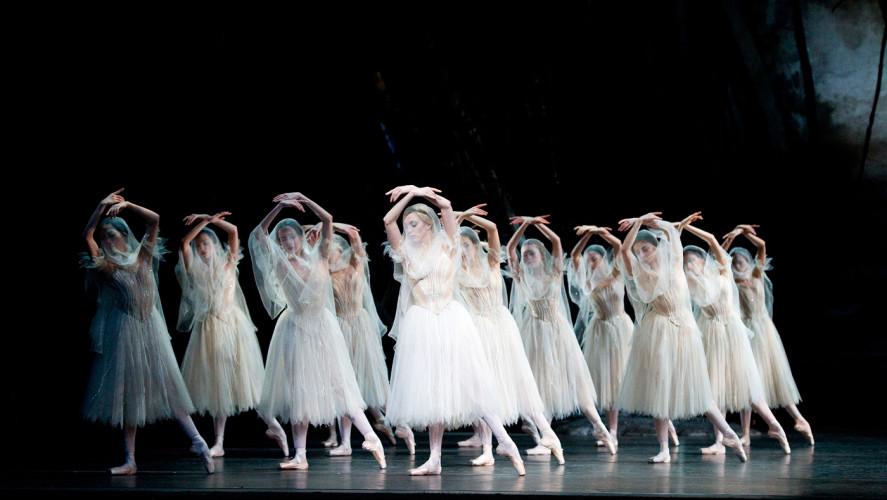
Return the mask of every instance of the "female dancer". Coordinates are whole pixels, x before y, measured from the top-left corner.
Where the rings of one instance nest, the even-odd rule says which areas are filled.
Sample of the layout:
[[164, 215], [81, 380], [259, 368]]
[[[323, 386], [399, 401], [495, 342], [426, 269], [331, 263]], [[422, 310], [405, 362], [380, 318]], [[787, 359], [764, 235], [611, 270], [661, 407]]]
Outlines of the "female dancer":
[[[634, 302], [649, 305], [648, 309], [636, 308], [637, 314], [643, 314], [635, 329], [625, 375], [617, 402], [619, 409], [653, 416], [661, 452], [649, 459], [650, 463], [666, 463], [671, 461], [668, 445], [668, 420], [690, 417], [703, 414], [724, 434], [723, 444], [731, 448], [742, 462], [746, 457], [738, 436], [729, 426], [713, 401], [701, 335], [690, 308], [687, 283], [682, 267], [682, 248], [677, 231], [673, 225], [664, 223], [655, 211], [641, 217], [620, 220], [620, 231], [630, 230], [623, 243], [620, 265], [624, 265], [627, 289]], [[657, 231], [640, 230], [641, 225], [652, 227]]]
[[[474, 230], [467, 227], [460, 227], [462, 264], [458, 279], [461, 296], [473, 319], [488, 361], [492, 369], [499, 396], [499, 414], [506, 425], [516, 422], [521, 415], [529, 417], [542, 432], [541, 444], [553, 453], [560, 464], [564, 463], [563, 452], [558, 439], [544, 415], [544, 407], [514, 319], [505, 304], [505, 289], [500, 266], [502, 262], [499, 237], [496, 224], [482, 217], [488, 213], [479, 205], [457, 214], [457, 223], [466, 220], [483, 228], [487, 234], [488, 250], [484, 248]], [[484, 449], [482, 455], [470, 462], [474, 465], [492, 465], [494, 461], [491, 443], [491, 433], [487, 424], [480, 423], [474, 428]]]
[[[274, 201], [278, 203], [250, 235], [249, 244], [256, 280], [265, 306], [272, 318], [280, 314], [269, 348], [262, 393], [258, 410], [260, 414], [292, 423], [295, 455], [292, 460], [280, 464], [280, 469], [308, 469], [305, 451], [308, 425], [332, 424], [339, 416], [348, 415], [364, 436], [363, 448], [372, 452], [380, 467], [386, 467], [382, 445], [363, 413], [365, 408], [348, 354], [348, 350], [336, 318], [330, 281], [328, 260], [333, 232], [331, 215], [301, 193], [288, 193], [276, 197]], [[308, 249], [303, 243], [304, 231], [294, 219], [282, 219], [269, 236], [267, 229], [283, 207], [294, 207], [304, 212], [304, 205], [313, 211], [322, 221], [321, 239], [314, 248]]]
[[[566, 268], [571, 298], [580, 308], [574, 327], [599, 398], [598, 403], [607, 412], [608, 430], [613, 439], [617, 441], [618, 413], [616, 401], [624, 372], [634, 325], [624, 308], [625, 285], [620, 271], [615, 264], [615, 257], [621, 250], [622, 242], [609, 232], [609, 228], [593, 226], [577, 226], [577, 235], [582, 237], [571, 252], [571, 265]], [[602, 245], [586, 245], [592, 235], [599, 235], [611, 245], [613, 251], [607, 252]]]
[[[184, 219], [186, 225], [195, 224], [181, 242], [176, 274], [183, 291], [179, 311], [178, 330], [192, 332], [182, 365], [182, 373], [193, 402], [199, 413], [208, 413], [213, 417], [216, 441], [210, 452], [214, 458], [224, 456], [223, 442], [227, 417], [256, 407], [259, 401], [264, 373], [262, 355], [237, 277], [237, 265], [242, 257], [237, 227], [224, 219], [230, 212], [222, 212], [213, 216], [193, 214]], [[277, 441], [285, 456], [288, 456], [287, 436], [279, 423], [273, 418], [267, 421], [269, 427], [265, 434]], [[212, 223], [227, 233], [227, 248], [223, 247], [214, 231], [207, 227]]]
[[[395, 263], [395, 277], [401, 284], [395, 321], [389, 334], [397, 340], [391, 378], [391, 389], [387, 416], [389, 423], [414, 428], [429, 428], [430, 458], [422, 466], [410, 470], [410, 475], [436, 475], [441, 473], [440, 456], [444, 429], [460, 427], [484, 420], [499, 440], [498, 453], [509, 458], [520, 476], [526, 473], [516, 445], [507, 434], [497, 413], [498, 399], [494, 379], [470, 315], [458, 300], [456, 273], [460, 266], [460, 253], [458, 249], [458, 226], [450, 202], [431, 187], [399, 186], [386, 193], [395, 204], [384, 218], [388, 241], [386, 252]], [[424, 197], [440, 208], [443, 224], [431, 208], [423, 204], [407, 205], [416, 196]], [[396, 224], [403, 212], [404, 235]]]
[[[131, 475], [136, 473], [135, 442], [137, 428], [161, 419], [175, 418], [192, 442], [191, 451], [200, 456], [207, 473], [213, 473], [214, 466], [209, 447], [199, 434], [189, 414], [194, 408], [179, 370], [166, 327], [157, 290], [157, 266], [163, 253], [163, 240], [158, 240], [159, 216], [154, 212], [124, 200], [120, 189], [109, 195], [99, 203], [84, 232], [89, 254], [83, 255], [82, 264], [87, 270], [88, 287], [96, 292], [98, 309], [91, 326], [92, 350], [96, 351], [83, 408], [84, 418], [123, 428], [126, 463], [108, 470], [113, 475]], [[141, 242], [135, 239], [126, 222], [117, 216], [124, 209], [130, 210], [146, 221], [147, 227]], [[101, 218], [107, 212], [108, 218]]]
[[[769, 428], [768, 436], [777, 440], [785, 453], [790, 454], [790, 448], [783, 429], [767, 406], [749, 338], [752, 333], [743, 323], [739, 315], [738, 301], [730, 265], [730, 258], [713, 235], [691, 225], [695, 221], [703, 219], [698, 211], [681, 222], [678, 228], [679, 234], [684, 229], [702, 239], [709, 245], [710, 254], [697, 246], [689, 245], [683, 248], [684, 268], [692, 301], [697, 311], [697, 323], [702, 333], [713, 397], [721, 412], [747, 410], [750, 406], [767, 421]], [[723, 454], [725, 450], [722, 442], [723, 434], [715, 428], [715, 444], [700, 450], [704, 454]]]
[[[521, 224], [507, 245], [509, 268], [513, 279], [511, 307], [524, 341], [524, 347], [549, 419], [566, 417], [580, 410], [594, 426], [593, 435], [607, 447], [611, 454], [616, 454], [616, 442], [602, 422], [595, 407], [596, 393], [592, 379], [573, 330], [563, 282], [564, 264], [560, 238], [547, 225], [546, 216], [536, 217], [512, 217], [512, 224]], [[553, 256], [538, 239], [528, 239], [521, 245], [519, 258], [517, 252], [517, 246], [526, 229], [532, 225], [539, 229], [552, 243]]]
[[[743, 320], [754, 333], [751, 344], [763, 385], [767, 402], [771, 408], [784, 407], [795, 421], [794, 429], [803, 434], [810, 444], [814, 445], [814, 439], [810, 425], [801, 414], [796, 406], [801, 400], [781, 339], [772, 319], [772, 285], [765, 271], [770, 269], [769, 259], [766, 255], [766, 244], [756, 233], [753, 225], [740, 225], [725, 236], [723, 246], [725, 250], [729, 249], [735, 237], [741, 234], [756, 246], [757, 254], [753, 260], [748, 250], [738, 247], [731, 250], [733, 275], [739, 290], [740, 303]], [[747, 410], [742, 413], [743, 439], [746, 444], [750, 441], [750, 414]]]

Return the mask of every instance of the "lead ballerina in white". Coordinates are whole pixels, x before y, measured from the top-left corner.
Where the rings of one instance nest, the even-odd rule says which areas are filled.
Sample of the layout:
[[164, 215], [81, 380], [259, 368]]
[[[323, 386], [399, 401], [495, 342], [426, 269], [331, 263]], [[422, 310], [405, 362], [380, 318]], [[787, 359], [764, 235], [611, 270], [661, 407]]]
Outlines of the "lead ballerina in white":
[[[611, 454], [616, 454], [616, 442], [603, 423], [595, 407], [596, 393], [591, 376], [572, 327], [564, 285], [564, 255], [559, 237], [547, 227], [548, 221], [543, 217], [512, 217], [512, 224], [521, 224], [506, 246], [510, 272], [513, 279], [511, 309], [523, 339], [525, 349], [548, 419], [567, 417], [580, 410], [594, 426], [593, 435], [605, 445]], [[553, 244], [551, 254], [538, 239], [528, 239], [521, 246], [519, 259], [516, 246], [529, 226], [535, 226]], [[527, 453], [548, 452], [538, 446]]]
[[[418, 429], [429, 428], [430, 457], [424, 464], [409, 471], [410, 475], [437, 475], [441, 473], [441, 453], [443, 430], [474, 424], [483, 419], [499, 441], [498, 453], [509, 458], [520, 476], [526, 473], [517, 447], [508, 435], [497, 412], [498, 398], [494, 379], [470, 315], [458, 298], [457, 272], [460, 267], [461, 253], [458, 248], [458, 226], [450, 202], [432, 187], [398, 186], [386, 193], [395, 204], [383, 219], [388, 237], [386, 252], [395, 263], [395, 277], [401, 284], [395, 321], [389, 334], [397, 341], [392, 369], [387, 417], [389, 423]], [[416, 196], [426, 198], [441, 210], [441, 218], [426, 204], [407, 205]], [[404, 234], [396, 222], [403, 213]]]
[[[634, 325], [624, 308], [625, 285], [620, 270], [615, 264], [615, 256], [621, 252], [622, 242], [609, 232], [609, 228], [593, 226], [577, 226], [577, 235], [582, 237], [571, 252], [571, 264], [567, 269], [568, 282], [570, 286], [570, 298], [580, 307], [574, 328], [597, 392], [599, 406], [606, 411], [610, 435], [617, 441], [618, 421], [618, 411], [616, 401], [624, 374]], [[603, 246], [595, 244], [585, 247], [592, 235], [598, 235], [611, 245], [611, 251], [606, 251]]]
[[[773, 408], [784, 407], [795, 421], [794, 429], [804, 435], [810, 445], [814, 445], [814, 438], [810, 425], [797, 408], [801, 398], [792, 374], [781, 338], [772, 319], [772, 285], [766, 274], [770, 267], [770, 260], [766, 255], [766, 245], [763, 239], [757, 236], [753, 225], [739, 225], [724, 237], [723, 248], [729, 249], [735, 237], [741, 234], [753, 243], [757, 250], [756, 257], [752, 259], [750, 252], [740, 246], [730, 250], [734, 279], [738, 287], [743, 321], [754, 333], [751, 343], [769, 407]], [[742, 411], [743, 442], [749, 444], [750, 420], [750, 412]]]
[[[769, 427], [768, 436], [777, 440], [785, 454], [790, 454], [791, 450], [784, 431], [764, 401], [764, 392], [749, 339], [753, 334], [743, 323], [739, 315], [739, 301], [730, 264], [730, 257], [712, 234], [691, 225], [695, 221], [703, 219], [699, 211], [682, 220], [678, 228], [679, 233], [685, 230], [699, 237], [708, 244], [710, 252], [706, 252], [700, 247], [689, 245], [683, 247], [684, 268], [692, 301], [696, 310], [697, 323], [702, 333], [713, 397], [724, 416], [728, 412], [744, 411], [752, 408], [765, 419]], [[722, 443], [723, 434], [715, 427], [715, 444], [700, 450], [704, 454], [722, 454], [726, 451]]]
[[[272, 318], [279, 316], [268, 351], [265, 376], [258, 410], [261, 415], [292, 423], [295, 455], [292, 460], [280, 464], [281, 469], [303, 470], [308, 468], [305, 449], [308, 425], [332, 424], [339, 417], [348, 415], [364, 437], [363, 448], [372, 452], [380, 467], [386, 468], [383, 446], [363, 413], [365, 408], [349, 357], [348, 349], [336, 318], [329, 269], [330, 243], [333, 235], [332, 216], [317, 204], [300, 193], [288, 193], [274, 197], [277, 204], [250, 236], [249, 245], [256, 280], [264, 305]], [[304, 231], [294, 219], [282, 219], [269, 236], [267, 229], [283, 207], [294, 207], [302, 211], [306, 205], [322, 222], [321, 239], [313, 249], [304, 244]]]
[[[649, 463], [667, 463], [671, 461], [668, 445], [668, 420], [687, 418], [703, 414], [724, 434], [723, 444], [731, 448], [741, 461], [746, 461], [746, 456], [738, 436], [729, 426], [712, 398], [702, 337], [691, 310], [687, 281], [682, 268], [682, 248], [677, 230], [672, 224], [664, 223], [655, 211], [638, 218], [620, 220], [620, 231], [630, 230], [623, 242], [619, 264], [623, 266], [627, 289], [631, 297], [636, 315], [642, 315], [635, 328], [623, 383], [617, 402], [619, 410], [644, 414], [653, 416], [660, 452], [649, 459]], [[640, 231], [642, 224], [654, 229]]]
[[[194, 408], [178, 367], [163, 314], [157, 289], [157, 266], [165, 250], [159, 237], [159, 217], [155, 212], [126, 201], [120, 195], [121, 189], [103, 199], [94, 212], [83, 234], [89, 251], [81, 261], [87, 272], [88, 290], [95, 292], [98, 309], [91, 325], [92, 349], [95, 355], [83, 406], [83, 416], [90, 421], [106, 423], [124, 430], [125, 463], [108, 471], [115, 476], [136, 474], [135, 441], [137, 428], [160, 420], [174, 418], [191, 440], [191, 451], [199, 455], [208, 474], [214, 472], [214, 463], [208, 446], [197, 430], [190, 415]], [[116, 215], [124, 209], [130, 210], [146, 221], [147, 227], [141, 243], [135, 238], [126, 222]]]
[[[175, 271], [182, 290], [177, 329], [184, 332], [190, 331], [191, 335], [182, 364], [182, 375], [198, 413], [207, 413], [213, 418], [216, 442], [210, 450], [213, 457], [224, 456], [223, 442], [227, 418], [257, 407], [261, 393], [264, 370], [262, 354], [238, 279], [238, 264], [242, 257], [237, 227], [224, 219], [231, 212], [221, 212], [215, 215], [193, 214], [183, 219], [186, 225], [194, 225], [180, 243], [179, 258]], [[288, 456], [287, 438], [283, 429], [274, 418], [265, 420], [269, 427], [265, 434], [276, 441], [282, 450], [284, 456]], [[223, 247], [214, 231], [209, 228], [209, 223], [219, 227], [227, 233], [227, 246]]]
[[[563, 450], [558, 439], [544, 415], [544, 406], [523, 347], [521, 337], [516, 324], [506, 305], [504, 280], [500, 266], [502, 262], [499, 236], [496, 224], [482, 217], [488, 213], [479, 205], [462, 212], [456, 212], [458, 223], [466, 220], [484, 229], [487, 235], [487, 249], [482, 245], [475, 231], [467, 227], [460, 227], [462, 264], [458, 274], [459, 290], [477, 328], [480, 341], [493, 372], [499, 396], [498, 412], [505, 426], [514, 423], [523, 415], [531, 420], [542, 432], [540, 443], [552, 452], [560, 464], [564, 464]], [[482, 455], [472, 460], [472, 465], [481, 466], [494, 464], [490, 428], [482, 422], [474, 426], [477, 439], [483, 447]]]

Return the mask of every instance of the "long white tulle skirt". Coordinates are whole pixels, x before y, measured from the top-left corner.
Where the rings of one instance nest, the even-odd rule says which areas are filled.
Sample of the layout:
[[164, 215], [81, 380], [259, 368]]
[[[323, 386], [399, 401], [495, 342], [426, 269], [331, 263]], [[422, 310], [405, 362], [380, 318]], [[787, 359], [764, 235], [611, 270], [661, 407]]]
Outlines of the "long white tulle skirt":
[[87, 420], [110, 424], [116, 427], [127, 425], [143, 426], [159, 420], [191, 413], [194, 409], [176, 361], [165, 322], [159, 311], [154, 308], [147, 319], [140, 319], [118, 309], [111, 312], [106, 322], [105, 334], [102, 340], [102, 353], [95, 356], [83, 406], [83, 415]]
[[749, 408], [751, 403], [765, 400], [763, 388], [745, 326], [739, 317], [735, 316], [725, 322], [702, 315], [698, 320], [698, 325], [702, 333], [708, 367], [708, 372], [714, 400], [718, 408], [733, 412]]
[[675, 323], [667, 316], [651, 311], [645, 315], [640, 324], [635, 328], [625, 374], [617, 403], [619, 410], [639, 413], [662, 419], [682, 419], [704, 414], [709, 408], [712, 398], [702, 337], [694, 319], [688, 311], [677, 318]]
[[401, 321], [393, 363], [386, 419], [390, 425], [405, 425], [419, 430], [435, 423], [442, 423], [447, 430], [477, 423], [485, 415], [494, 413], [498, 407], [498, 398], [492, 374], [470, 315], [461, 303], [451, 301], [437, 314], [430, 310], [416, 305], [410, 306]]
[[229, 416], [257, 407], [260, 398], [264, 373], [262, 354], [253, 326], [241, 309], [235, 307], [224, 316], [208, 315], [193, 327], [182, 365], [182, 374], [194, 405], [199, 413], [207, 413], [212, 416]]
[[378, 332], [374, 327], [367, 312], [362, 308], [352, 323], [340, 317], [339, 323], [349, 350], [350, 358], [356, 377], [361, 395], [367, 407], [376, 408], [384, 407], [388, 401], [389, 393], [389, 387], [388, 372], [380, 336]]
[[265, 417], [274, 417], [283, 422], [306, 422], [313, 425], [333, 424], [337, 418], [346, 414], [355, 415], [367, 408], [361, 397], [346, 345], [335, 315], [326, 308], [316, 312], [297, 314], [285, 309], [277, 322], [268, 353], [263, 387], [258, 412]]
[[764, 389], [766, 401], [771, 408], [782, 407], [799, 403], [801, 398], [790, 368], [781, 338], [771, 318], [767, 315], [750, 317], [746, 319], [746, 325], [756, 334], [751, 340], [751, 345]]
[[498, 413], [505, 426], [514, 423], [522, 416], [543, 415], [544, 408], [517, 326], [509, 310], [504, 306], [500, 306], [492, 312], [492, 318], [475, 315], [471, 315], [478, 330], [479, 338], [493, 374], [499, 397]]
[[583, 335], [583, 354], [597, 392], [598, 403], [602, 409], [614, 409], [623, 379], [630, 348], [630, 343], [634, 325], [630, 317], [624, 313], [604, 320], [596, 316], [592, 319]]
[[548, 413], [555, 418], [563, 418], [571, 415], [586, 406], [595, 404], [597, 396], [591, 376], [571, 324], [565, 317], [559, 314], [555, 314], [547, 320], [528, 315], [520, 326], [526, 354], [534, 375], [541, 398]]

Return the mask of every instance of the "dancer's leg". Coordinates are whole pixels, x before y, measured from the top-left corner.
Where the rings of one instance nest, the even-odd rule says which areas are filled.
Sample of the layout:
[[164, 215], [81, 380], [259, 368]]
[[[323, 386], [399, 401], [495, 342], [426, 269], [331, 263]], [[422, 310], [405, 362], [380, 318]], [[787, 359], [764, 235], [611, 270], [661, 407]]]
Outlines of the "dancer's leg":
[[329, 448], [336, 447], [338, 444], [336, 429], [336, 424], [332, 424], [327, 426], [329, 433], [329, 437], [325, 440], [322, 443], [324, 447]]
[[[711, 446], [700, 449], [701, 453], [705, 455], [719, 455], [725, 453], [725, 448], [723, 445], [723, 434], [713, 423], [715, 438], [715, 442]], [[726, 410], [722, 408], [721, 413], [725, 419], [726, 414]]]
[[215, 442], [210, 451], [212, 457], [221, 457], [225, 455], [223, 445], [225, 428], [227, 420], [227, 415], [221, 415], [213, 417], [215, 436]]
[[352, 420], [346, 415], [339, 418], [339, 428], [341, 432], [341, 443], [336, 447], [328, 450], [327, 453], [330, 456], [349, 456], [352, 454], [351, 439]]
[[672, 442], [673, 446], [679, 446], [680, 444], [676, 431], [675, 427], [671, 419], [668, 419], [667, 424], [668, 434]]
[[750, 436], [751, 414], [751, 408], [741, 409], [740, 413], [742, 432], [741, 441], [744, 446], [750, 446]]
[[407, 448], [410, 455], [415, 455], [415, 438], [412, 429], [403, 425], [397, 425], [395, 431], [395, 435], [406, 441]]
[[201, 459], [206, 470], [210, 474], [214, 472], [214, 465], [209, 446], [200, 435], [190, 415], [182, 414], [175, 417], [180, 426], [191, 441], [190, 451], [198, 455]]
[[293, 459], [279, 464], [279, 468], [283, 470], [304, 470], [308, 469], [309, 465], [306, 458], [306, 447], [308, 426], [308, 422], [292, 423], [292, 430], [295, 452]]
[[125, 425], [124, 430], [124, 445], [126, 457], [126, 461], [123, 465], [109, 469], [109, 473], [113, 475], [132, 475], [136, 473], [137, 468], [134, 456], [135, 452], [135, 440], [137, 429], [137, 427], [133, 425]]
[[498, 415], [488, 413], [482, 416], [484, 422], [488, 425], [492, 432], [496, 437], [499, 444], [497, 448], [497, 453], [502, 456], [509, 458], [520, 476], [525, 475], [525, 468], [518, 449], [516, 445], [508, 435]]
[[288, 457], [289, 448], [285, 431], [279, 423], [276, 418], [267, 418], [259, 414], [259, 417], [265, 422], [268, 427], [266, 431], [266, 436], [276, 441], [283, 452], [284, 457]]
[[561, 466], [565, 463], [563, 455], [563, 450], [560, 441], [552, 429], [549, 422], [542, 413], [535, 413], [531, 418], [543, 435], [540, 440], [540, 446], [543, 446], [548, 449], [550, 453], [553, 453]]
[[610, 434], [607, 428], [603, 423], [593, 403], [586, 403], [581, 406], [582, 411], [586, 417], [594, 426], [593, 434], [595, 438], [600, 439], [612, 454], [616, 454], [616, 443]]
[[729, 426], [714, 402], [710, 401], [709, 408], [705, 415], [723, 434], [723, 438], [722, 443], [726, 446], [732, 449], [741, 462], [745, 462], [747, 458], [738, 435]]
[[795, 404], [785, 406], [785, 408], [795, 421], [794, 429], [804, 435], [811, 446], [815, 444], [814, 439], [810, 425], [801, 414]]
[[375, 431], [389, 440], [392, 445], [396, 445], [396, 439], [391, 429], [386, 422], [383, 414], [379, 408], [369, 408], [368, 411], [374, 422], [372, 426]]
[[441, 472], [441, 465], [440, 458], [441, 454], [444, 425], [441, 423], [429, 425], [428, 430], [429, 435], [430, 451], [429, 459], [419, 467], [409, 470], [409, 475], [439, 475]]
[[[362, 444], [362, 448], [372, 453], [380, 468], [384, 469], [387, 467], [382, 443], [378, 436], [374, 432], [372, 427], [363, 412], [354, 415], [350, 415], [350, 418], [363, 436], [365, 441]], [[349, 431], [349, 440], [350, 438], [350, 429]], [[343, 442], [345, 437], [343, 433]]]
[[481, 426], [484, 424], [476, 424], [472, 426], [474, 432], [472, 436], [468, 439], [457, 442], [458, 447], [462, 447], [475, 448], [482, 447], [484, 444], [482, 437], [482, 431]]
[[479, 435], [482, 445], [482, 454], [469, 462], [475, 466], [480, 466], [493, 465], [495, 461], [492, 451], [492, 432], [489, 427], [485, 422], [481, 421], [480, 423], [473, 426], [475, 430], [475, 435]]
[[668, 419], [654, 418], [654, 425], [660, 450], [658, 454], [649, 458], [649, 463], [670, 463], [671, 459], [668, 443], [669, 434], [668, 429]]
[[751, 404], [752, 408], [767, 421], [769, 427], [768, 436], [777, 440], [785, 454], [790, 454], [791, 452], [789, 444], [784, 430], [775, 417], [765, 402], [762, 399]]

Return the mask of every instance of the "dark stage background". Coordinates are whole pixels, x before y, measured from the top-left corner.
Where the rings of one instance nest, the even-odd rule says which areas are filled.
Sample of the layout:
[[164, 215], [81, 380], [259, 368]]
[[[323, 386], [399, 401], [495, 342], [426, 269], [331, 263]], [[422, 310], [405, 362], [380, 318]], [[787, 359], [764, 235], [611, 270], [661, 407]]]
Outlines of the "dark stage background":
[[[40, 459], [72, 452], [114, 456], [121, 447], [117, 431], [83, 422], [78, 412], [91, 362], [88, 331], [94, 307], [85, 294], [76, 254], [85, 249], [79, 235], [98, 200], [121, 186], [127, 199], [159, 212], [171, 250], [186, 231], [181, 218], [191, 213], [230, 210], [244, 240], [282, 192], [300, 190], [330, 211], [336, 220], [357, 225], [369, 246], [373, 290], [383, 319], [390, 324], [397, 294], [389, 262], [380, 255], [388, 189], [405, 183], [438, 187], [459, 209], [484, 201], [507, 241], [507, 216], [548, 214], [568, 250], [577, 240], [570, 228], [580, 224], [616, 226], [619, 219], [658, 210], [670, 221], [700, 209], [706, 219], [698, 225], [721, 236], [739, 223], [757, 223], [773, 260], [775, 317], [804, 400], [800, 407], [815, 430], [840, 427], [862, 433], [884, 431], [856, 408], [887, 389], [884, 309], [885, 185], [883, 178], [857, 174], [860, 150], [852, 144], [823, 146], [791, 128], [782, 101], [776, 103], [787, 130], [773, 132], [772, 113], [761, 102], [762, 75], [750, 71], [733, 22], [738, 15], [752, 26], [760, 2], [748, 3], [740, 12], [734, 2], [689, 1], [669, 3], [579, 2], [479, 5], [473, 2], [344, 4], [323, 2], [278, 10], [238, 6], [156, 8], [126, 4], [95, 8], [70, 5], [21, 13], [15, 46], [14, 147], [21, 153], [10, 165], [19, 177], [7, 180], [7, 265], [12, 268], [9, 346], [4, 367], [9, 388], [3, 415], [18, 460]], [[265, 353], [274, 326], [259, 302], [248, 256], [239, 277]], [[262, 436], [263, 426], [251, 415], [230, 419], [226, 445], [273, 445]], [[160, 291], [168, 323], [174, 327], [179, 297], [172, 253], [160, 269]], [[185, 438], [169, 422], [140, 431], [139, 447], [184, 445]], [[171, 331], [173, 347], [181, 360], [189, 334]], [[211, 442], [209, 418], [200, 418], [197, 425]], [[312, 224], [316, 217], [291, 210], [287, 215]], [[752, 39], [759, 51], [767, 51], [767, 39]], [[384, 338], [390, 364], [393, 342]]]

